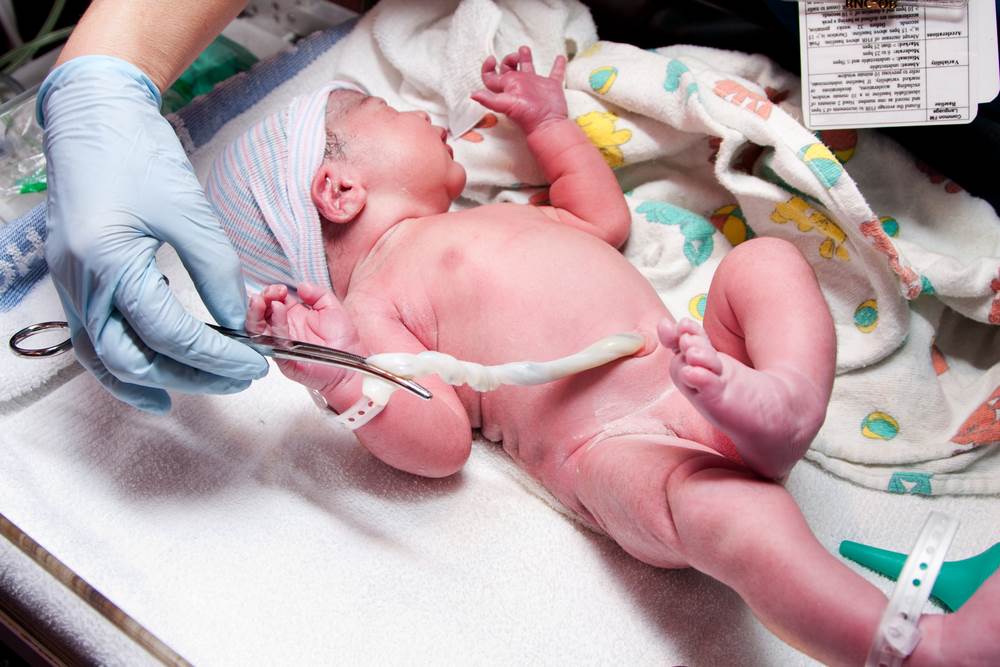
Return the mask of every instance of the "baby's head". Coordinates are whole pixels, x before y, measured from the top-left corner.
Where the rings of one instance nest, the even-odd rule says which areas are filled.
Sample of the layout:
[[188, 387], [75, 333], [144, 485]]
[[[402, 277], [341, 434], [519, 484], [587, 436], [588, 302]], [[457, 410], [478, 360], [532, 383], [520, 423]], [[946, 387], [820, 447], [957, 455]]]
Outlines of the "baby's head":
[[222, 151], [212, 167], [206, 183], [206, 193], [241, 258], [250, 288], [259, 289], [274, 282], [294, 286], [303, 280], [331, 288], [327, 259], [324, 230], [331, 225], [370, 225], [384, 229], [404, 219], [446, 212], [465, 185], [465, 170], [453, 160], [444, 129], [431, 124], [428, 115], [420, 111], [400, 112], [349, 84], [336, 83], [294, 100], [287, 108], [260, 121]]
[[313, 200], [320, 214], [331, 223], [349, 222], [374, 198], [397, 198], [420, 204], [427, 209], [426, 215], [447, 211], [451, 202], [461, 193], [465, 183], [465, 171], [453, 158], [452, 149], [446, 144], [447, 133], [444, 128], [433, 125], [427, 113], [420, 111], [399, 112], [382, 100], [354, 90], [341, 89], [330, 94], [327, 108], [324, 159], [314, 176], [311, 191]]

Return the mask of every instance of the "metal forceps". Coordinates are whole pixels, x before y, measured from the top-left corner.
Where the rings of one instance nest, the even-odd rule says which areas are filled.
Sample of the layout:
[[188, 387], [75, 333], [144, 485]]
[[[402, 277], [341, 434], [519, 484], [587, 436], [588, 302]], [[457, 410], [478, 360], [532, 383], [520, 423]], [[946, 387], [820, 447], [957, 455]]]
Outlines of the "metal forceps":
[[[366, 358], [347, 352], [319, 345], [263, 334], [253, 334], [243, 330], [238, 330], [205, 323], [212, 329], [251, 348], [265, 356], [281, 359], [335, 366], [382, 380], [395, 385], [425, 400], [432, 399], [432, 393], [420, 384], [384, 370], [367, 362]], [[53, 345], [41, 348], [28, 348], [21, 346], [25, 340], [46, 330], [68, 329], [68, 323], [63, 321], [50, 321], [31, 325], [15, 333], [9, 340], [9, 346], [16, 355], [29, 358], [50, 357], [66, 352], [73, 346], [70, 338]]]

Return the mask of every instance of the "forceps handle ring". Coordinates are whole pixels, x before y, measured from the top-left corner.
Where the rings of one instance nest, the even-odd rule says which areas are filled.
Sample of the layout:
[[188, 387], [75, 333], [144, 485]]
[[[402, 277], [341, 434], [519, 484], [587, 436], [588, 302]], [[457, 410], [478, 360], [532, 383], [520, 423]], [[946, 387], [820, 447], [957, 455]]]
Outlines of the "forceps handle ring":
[[23, 357], [46, 357], [58, 355], [72, 348], [72, 340], [69, 338], [54, 345], [41, 348], [27, 348], [20, 345], [27, 339], [43, 331], [54, 329], [68, 329], [68, 323], [64, 321], [48, 321], [34, 324], [23, 328], [12, 336], [9, 341], [9, 346], [15, 355]]

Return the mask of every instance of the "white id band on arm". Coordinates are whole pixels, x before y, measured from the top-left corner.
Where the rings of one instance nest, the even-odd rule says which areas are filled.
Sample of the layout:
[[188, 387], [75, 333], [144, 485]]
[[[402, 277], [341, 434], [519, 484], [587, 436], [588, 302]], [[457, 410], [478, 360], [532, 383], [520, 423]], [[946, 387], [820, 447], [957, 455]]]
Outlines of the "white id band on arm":
[[336, 420], [350, 430], [355, 430], [363, 426], [376, 416], [383, 410], [384, 406], [378, 404], [363, 395], [359, 400], [344, 412], [337, 416]]
[[866, 661], [866, 667], [897, 667], [913, 652], [921, 638], [918, 622], [944, 561], [945, 556], [958, 528], [958, 521], [940, 512], [932, 511], [900, 573], [895, 588], [884, 613]]

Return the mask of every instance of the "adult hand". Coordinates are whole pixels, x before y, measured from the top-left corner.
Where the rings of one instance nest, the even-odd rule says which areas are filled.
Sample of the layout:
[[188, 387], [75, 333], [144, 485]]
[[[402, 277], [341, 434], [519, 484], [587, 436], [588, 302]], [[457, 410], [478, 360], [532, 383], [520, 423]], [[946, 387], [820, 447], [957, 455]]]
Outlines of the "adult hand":
[[116, 397], [146, 411], [169, 411], [170, 399], [165, 389], [194, 393], [234, 393], [267, 373], [267, 363], [258, 353], [209, 329], [179, 305], [156, 266], [155, 253], [162, 243], [169, 243], [177, 252], [212, 315], [224, 327], [243, 328], [246, 309], [246, 298], [238, 259], [215, 216], [171, 126], [159, 113], [160, 95], [152, 81], [134, 65], [112, 56], [78, 56], [50, 73], [38, 94], [38, 115], [45, 132], [48, 184], [48, 232], [46, 258], [69, 323], [74, 350], [81, 363]]

